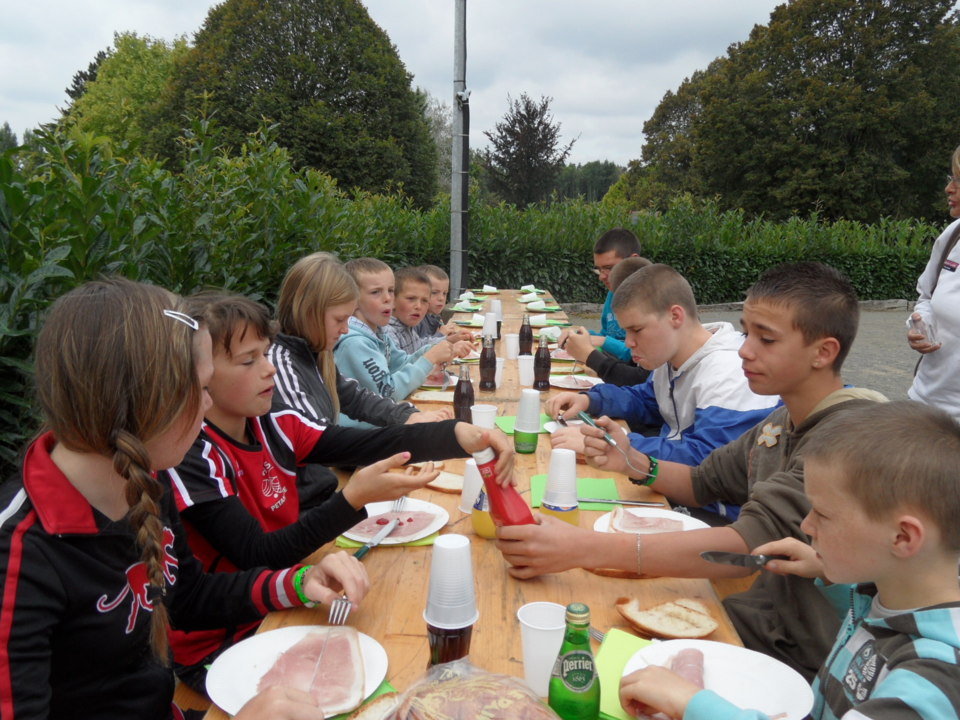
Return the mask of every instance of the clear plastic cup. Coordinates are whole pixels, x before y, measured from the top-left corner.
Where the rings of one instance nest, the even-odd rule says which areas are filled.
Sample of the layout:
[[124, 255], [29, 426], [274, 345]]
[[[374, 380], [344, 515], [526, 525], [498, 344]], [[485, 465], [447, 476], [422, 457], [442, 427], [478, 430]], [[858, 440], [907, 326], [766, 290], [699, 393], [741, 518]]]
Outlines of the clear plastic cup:
[[478, 620], [470, 543], [466, 536], [457, 534], [446, 534], [438, 536], [432, 548], [427, 604], [423, 614], [424, 619], [431, 627], [442, 629], [458, 629], [473, 625]]
[[546, 602], [533, 602], [524, 605], [517, 610], [517, 617], [520, 623], [525, 681], [539, 697], [547, 697], [550, 675], [563, 641], [565, 626], [565, 606], [556, 603]]

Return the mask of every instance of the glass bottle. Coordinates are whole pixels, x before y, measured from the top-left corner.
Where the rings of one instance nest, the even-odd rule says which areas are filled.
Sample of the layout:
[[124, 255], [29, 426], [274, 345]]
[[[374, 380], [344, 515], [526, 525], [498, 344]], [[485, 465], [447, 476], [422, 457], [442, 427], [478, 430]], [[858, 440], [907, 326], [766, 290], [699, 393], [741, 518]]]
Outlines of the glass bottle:
[[540, 391], [545, 391], [550, 389], [549, 376], [550, 378], [551, 360], [550, 351], [548, 345], [548, 339], [546, 335], [541, 334], [537, 351], [535, 355], [534, 364], [534, 381], [533, 388]]
[[568, 605], [566, 611], [566, 628], [563, 642], [551, 674], [548, 693], [548, 705], [564, 720], [594, 720], [599, 716], [600, 700], [600, 684], [589, 639], [590, 611], [585, 604], [576, 602]]
[[496, 385], [495, 381], [496, 375], [496, 355], [493, 343], [493, 339], [490, 335], [485, 335], [479, 361], [480, 371], [480, 378], [479, 389], [482, 391], [491, 391], [495, 389]]
[[469, 365], [461, 362], [458, 381], [454, 393], [454, 401], [453, 399], [455, 419], [472, 424], [472, 413], [471, 408], [475, 401], [474, 390], [470, 374]]
[[521, 326], [518, 333], [519, 337], [519, 355], [532, 355], [533, 333], [528, 313], [524, 313]]

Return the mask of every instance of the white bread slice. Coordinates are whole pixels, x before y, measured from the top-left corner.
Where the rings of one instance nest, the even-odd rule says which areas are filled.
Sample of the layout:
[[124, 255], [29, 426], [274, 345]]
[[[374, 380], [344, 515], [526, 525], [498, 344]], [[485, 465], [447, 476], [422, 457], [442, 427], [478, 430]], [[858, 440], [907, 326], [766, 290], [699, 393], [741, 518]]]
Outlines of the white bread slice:
[[400, 697], [398, 692], [389, 692], [381, 695], [360, 707], [349, 716], [348, 720], [382, 720], [388, 716], [396, 707]]
[[463, 475], [445, 471], [441, 471], [437, 478], [427, 483], [427, 487], [443, 492], [454, 493], [461, 493], [463, 488]]
[[710, 614], [708, 609], [698, 600], [690, 598], [682, 598], [660, 604], [645, 610], [641, 609], [637, 599], [622, 597], [617, 600], [616, 609], [632, 626], [645, 635], [666, 638], [702, 638], [717, 630], [718, 624]]

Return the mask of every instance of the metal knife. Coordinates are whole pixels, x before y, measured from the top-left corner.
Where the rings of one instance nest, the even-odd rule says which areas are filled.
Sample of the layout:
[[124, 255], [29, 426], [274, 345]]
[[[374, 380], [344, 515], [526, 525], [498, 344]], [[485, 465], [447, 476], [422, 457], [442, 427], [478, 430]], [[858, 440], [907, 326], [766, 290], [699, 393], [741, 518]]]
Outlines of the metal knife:
[[444, 378], [441, 388], [440, 387], [441, 392], [446, 390], [449, 386], [450, 382], [450, 375], [446, 372], [447, 363], [444, 363], [440, 366], [443, 372]]
[[777, 555], [749, 554], [720, 551], [705, 551], [700, 553], [701, 557], [709, 562], [738, 566], [753, 569], [763, 568], [769, 560], [784, 560], [789, 559], [789, 556], [783, 555]]
[[391, 520], [366, 543], [360, 548], [355, 551], [354, 556], [359, 560], [365, 556], [369, 550], [381, 543], [399, 524], [399, 518], [395, 518]]
[[614, 499], [591, 498], [577, 497], [578, 502], [584, 502], [635, 506], [646, 507], [664, 507], [665, 503], [661, 502], [647, 501], [638, 501]]

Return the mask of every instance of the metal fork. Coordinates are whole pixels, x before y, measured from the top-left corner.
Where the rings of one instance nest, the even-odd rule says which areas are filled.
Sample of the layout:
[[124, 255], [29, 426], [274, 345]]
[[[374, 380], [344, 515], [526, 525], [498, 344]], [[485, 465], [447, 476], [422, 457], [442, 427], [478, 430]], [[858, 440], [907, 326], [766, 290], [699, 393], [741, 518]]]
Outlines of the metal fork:
[[400, 496], [394, 500], [392, 507], [392, 512], [401, 512], [405, 506], [406, 496]]
[[351, 611], [352, 606], [346, 595], [339, 596], [331, 603], [328, 614], [328, 625], [344, 625]]
[[599, 643], [603, 642], [605, 634], [594, 627], [590, 626], [589, 630], [589, 634], [591, 638], [595, 640]]

